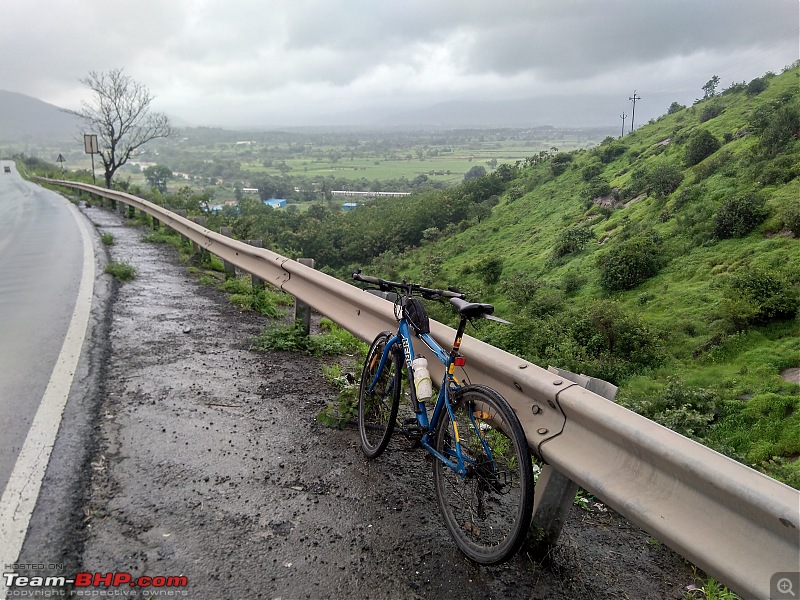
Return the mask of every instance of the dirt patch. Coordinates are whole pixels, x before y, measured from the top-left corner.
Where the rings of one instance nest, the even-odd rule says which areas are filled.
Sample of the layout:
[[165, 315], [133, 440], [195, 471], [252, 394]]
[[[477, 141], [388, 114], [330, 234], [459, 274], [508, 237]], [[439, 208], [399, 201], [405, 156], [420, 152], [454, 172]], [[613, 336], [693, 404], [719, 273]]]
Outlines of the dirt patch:
[[363, 459], [355, 429], [335, 430], [318, 425], [314, 416], [334, 394], [321, 375], [322, 360], [286, 353], [261, 354], [249, 350], [249, 339], [267, 323], [263, 317], [238, 311], [217, 289], [199, 285], [168, 247], [140, 242], [141, 230], [118, 226], [118, 217], [95, 207], [86, 211], [101, 230], [116, 226], [112, 260], [132, 263], [139, 273], [133, 281], [119, 285], [109, 334], [104, 402], [100, 409], [99, 442], [92, 462], [93, 476], [86, 506], [85, 540], [80, 570], [187, 577], [189, 598], [415, 598], [662, 599], [682, 597], [682, 588], [693, 581], [690, 567], [680, 558], [612, 512], [573, 510], [558, 547], [545, 562], [535, 562], [525, 551], [507, 565], [479, 568], [458, 553], [440, 518], [434, 496], [430, 463], [403, 439], [394, 439], [385, 455], [373, 462]]
[[799, 385], [800, 385], [800, 367], [786, 369], [779, 374], [785, 381]]

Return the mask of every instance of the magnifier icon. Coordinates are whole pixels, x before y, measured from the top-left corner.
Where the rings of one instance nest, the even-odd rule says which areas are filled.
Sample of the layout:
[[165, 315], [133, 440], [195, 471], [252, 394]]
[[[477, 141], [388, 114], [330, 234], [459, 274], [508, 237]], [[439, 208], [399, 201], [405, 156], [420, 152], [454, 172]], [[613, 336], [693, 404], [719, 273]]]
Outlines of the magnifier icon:
[[782, 594], [788, 594], [795, 599], [796, 595], [793, 591], [793, 585], [792, 581], [788, 578], [785, 577], [778, 580], [776, 584], [777, 590]]

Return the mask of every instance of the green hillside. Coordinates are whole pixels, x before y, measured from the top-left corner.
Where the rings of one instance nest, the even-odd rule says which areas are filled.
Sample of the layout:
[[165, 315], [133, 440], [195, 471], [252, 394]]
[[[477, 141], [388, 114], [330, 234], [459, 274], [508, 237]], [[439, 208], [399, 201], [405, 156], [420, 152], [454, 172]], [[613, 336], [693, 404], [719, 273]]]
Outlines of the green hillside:
[[[797, 65], [785, 72], [736, 85], [686, 108], [673, 105], [669, 113], [621, 139], [608, 139], [598, 148], [567, 153], [544, 153], [460, 187], [408, 202], [401, 208], [378, 204], [364, 207], [349, 217], [352, 231], [341, 240], [327, 239], [347, 257], [351, 240], [362, 254], [384, 251], [372, 264], [360, 264], [364, 272], [387, 277], [405, 277], [433, 285], [459, 285], [475, 298], [496, 303], [499, 315], [512, 318], [514, 327], [483, 327], [477, 336], [544, 366], [550, 364], [610, 380], [620, 385], [619, 402], [678, 431], [800, 487], [800, 385], [783, 380], [779, 374], [800, 364], [800, 98]], [[416, 249], [402, 254], [392, 244], [376, 247], [372, 242], [394, 236], [407, 243], [417, 218], [430, 219]], [[431, 307], [438, 319], [449, 320], [447, 308]], [[466, 202], [465, 215], [452, 215]], [[449, 214], [443, 223], [437, 210]]]
[[[611, 381], [620, 386], [617, 401], [654, 420], [800, 488], [800, 147], [800, 64], [777, 75], [772, 74], [719, 91], [706, 84], [707, 97], [686, 108], [674, 104], [664, 116], [619, 139], [608, 138], [597, 147], [566, 153], [553, 148], [512, 164], [506, 164], [448, 189], [433, 189], [403, 198], [377, 198], [344, 213], [331, 203], [315, 202], [302, 211], [274, 210], [255, 198], [243, 198], [238, 206], [207, 214], [209, 227], [231, 226], [238, 239], [259, 239], [282, 255], [313, 257], [319, 267], [348, 281], [353, 268], [384, 278], [413, 280], [432, 286], [458, 285], [471, 299], [494, 302], [497, 314], [515, 322], [512, 327], [489, 324], [469, 333], [540, 365], [554, 365]], [[209, 196], [185, 188], [171, 195], [149, 194], [154, 201], [198, 213], [211, 202]], [[448, 305], [430, 305], [432, 316], [447, 323], [454, 318]]]

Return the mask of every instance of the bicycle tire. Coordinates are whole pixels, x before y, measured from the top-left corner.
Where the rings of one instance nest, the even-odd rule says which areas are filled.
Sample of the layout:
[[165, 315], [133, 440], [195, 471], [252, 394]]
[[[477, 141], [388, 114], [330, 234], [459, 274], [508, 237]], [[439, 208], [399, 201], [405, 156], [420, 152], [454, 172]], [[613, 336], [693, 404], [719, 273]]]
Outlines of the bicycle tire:
[[[469, 385], [455, 391], [451, 400], [465, 462], [469, 459], [471, 465], [463, 478], [440, 460], [434, 460], [434, 485], [438, 504], [447, 528], [461, 551], [474, 562], [485, 565], [499, 564], [513, 557], [523, 544], [530, 524], [533, 505], [534, 489], [531, 455], [524, 432], [515, 414], [504, 398], [493, 389], [478, 385]], [[449, 413], [444, 410], [435, 434], [434, 447], [445, 456], [455, 456], [455, 434]], [[494, 460], [485, 452], [479, 431], [483, 434]]]
[[392, 334], [388, 332], [382, 332], [374, 340], [367, 354], [361, 376], [358, 406], [358, 418], [359, 432], [363, 453], [372, 460], [384, 452], [391, 438], [397, 415], [401, 390], [401, 361], [397, 352], [393, 350], [388, 357], [379, 380], [371, 395], [367, 391], [377, 372], [384, 349]]

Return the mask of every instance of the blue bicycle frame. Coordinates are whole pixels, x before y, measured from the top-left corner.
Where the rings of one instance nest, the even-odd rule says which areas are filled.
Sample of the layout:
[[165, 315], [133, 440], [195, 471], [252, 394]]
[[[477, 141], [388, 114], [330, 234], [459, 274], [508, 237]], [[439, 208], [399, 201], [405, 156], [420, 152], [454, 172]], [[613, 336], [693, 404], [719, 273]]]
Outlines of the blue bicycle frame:
[[[368, 392], [372, 394], [395, 345], [401, 344], [408, 376], [409, 390], [416, 420], [423, 432], [420, 445], [454, 471], [463, 477], [467, 475], [467, 466], [477, 463], [473, 458], [465, 457], [462, 453], [458, 428], [451, 405], [450, 392], [461, 387], [454, 375], [455, 361], [460, 346], [466, 319], [461, 320], [452, 351], [448, 354], [428, 333], [422, 333], [417, 336], [445, 367], [445, 374], [440, 385], [437, 399], [430, 420], [428, 418], [426, 402], [418, 400], [413, 382], [413, 369], [412, 362], [415, 358], [414, 349], [411, 340], [411, 330], [407, 318], [403, 317], [399, 320], [398, 332], [386, 343], [376, 375], [369, 388]], [[454, 425], [455, 451], [454, 456], [446, 456], [435, 449], [431, 443], [431, 438], [439, 422], [443, 410], [447, 410], [451, 421]], [[494, 464], [491, 450], [472, 416], [470, 425], [478, 431], [484, 450]]]

